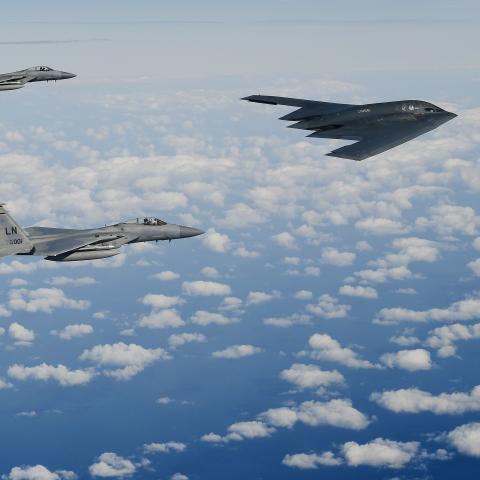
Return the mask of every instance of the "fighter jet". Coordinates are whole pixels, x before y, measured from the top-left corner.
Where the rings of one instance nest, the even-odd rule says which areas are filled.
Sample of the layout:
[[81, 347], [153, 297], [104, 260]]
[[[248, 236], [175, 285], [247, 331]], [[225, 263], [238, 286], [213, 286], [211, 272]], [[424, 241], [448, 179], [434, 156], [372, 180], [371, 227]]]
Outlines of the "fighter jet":
[[147, 217], [141, 217], [104, 227], [89, 229], [70, 229], [52, 228], [35, 226], [24, 229], [18, 225], [5, 209], [3, 204], [0, 204], [0, 257], [11, 255], [31, 255], [44, 256], [46, 260], [61, 262], [101, 259], [119, 254], [121, 245], [141, 242], [171, 240], [196, 236], [205, 233], [200, 229], [167, 223], [157, 218]]
[[46, 66], [38, 66], [11, 73], [0, 74], [0, 91], [5, 90], [11, 90], [23, 88], [26, 83], [44, 81], [52, 81], [74, 78], [76, 74], [55, 70]]
[[299, 108], [279, 119], [296, 122], [288, 127], [313, 131], [308, 137], [348, 140], [356, 140], [356, 142], [336, 149], [326, 155], [360, 161], [388, 150], [434, 129], [457, 116], [425, 101], [410, 100], [360, 105], [334, 103], [275, 96], [253, 95], [242, 99], [252, 102], [273, 105], [284, 105]]

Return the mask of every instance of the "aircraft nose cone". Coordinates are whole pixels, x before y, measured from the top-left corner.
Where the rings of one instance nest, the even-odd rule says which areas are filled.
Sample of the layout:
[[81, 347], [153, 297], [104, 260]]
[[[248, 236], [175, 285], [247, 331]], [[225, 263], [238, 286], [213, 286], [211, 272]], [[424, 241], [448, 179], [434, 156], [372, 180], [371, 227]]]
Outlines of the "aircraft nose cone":
[[183, 226], [180, 226], [180, 230], [179, 235], [180, 238], [186, 238], [196, 236], [205, 233], [204, 231], [196, 228]]
[[77, 75], [72, 73], [66, 72], [62, 72], [62, 77], [65, 79], [75, 78]]

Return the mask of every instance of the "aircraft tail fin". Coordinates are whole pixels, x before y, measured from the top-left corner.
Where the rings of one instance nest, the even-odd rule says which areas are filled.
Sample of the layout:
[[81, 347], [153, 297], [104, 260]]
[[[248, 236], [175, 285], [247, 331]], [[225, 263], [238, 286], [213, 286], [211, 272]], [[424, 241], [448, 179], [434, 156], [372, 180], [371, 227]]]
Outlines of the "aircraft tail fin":
[[15, 255], [15, 254], [28, 253], [33, 249], [33, 245], [25, 231], [18, 225], [5, 209], [3, 204], [0, 204], [0, 256]]

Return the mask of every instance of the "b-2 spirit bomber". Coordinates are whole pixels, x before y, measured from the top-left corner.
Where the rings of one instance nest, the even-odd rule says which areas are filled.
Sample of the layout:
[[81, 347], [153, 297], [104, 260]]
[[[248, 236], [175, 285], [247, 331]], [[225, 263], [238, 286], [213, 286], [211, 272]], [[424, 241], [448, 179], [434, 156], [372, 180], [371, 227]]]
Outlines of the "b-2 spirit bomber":
[[72, 73], [56, 70], [46, 66], [37, 66], [26, 69], [10, 73], [0, 74], [0, 91], [5, 90], [13, 90], [23, 88], [27, 83], [43, 81], [54, 81], [73, 78], [77, 76]]
[[138, 218], [108, 226], [90, 229], [65, 229], [34, 226], [23, 229], [9, 214], [0, 203], [0, 257], [11, 255], [32, 255], [43, 256], [47, 260], [62, 262], [100, 259], [114, 256], [120, 253], [120, 247], [126, 244], [153, 241], [171, 240], [196, 236], [205, 233], [201, 230], [196, 228], [167, 223], [157, 218], [146, 217]]
[[242, 99], [252, 102], [273, 105], [284, 105], [299, 108], [279, 119], [296, 122], [288, 127], [307, 130], [313, 132], [307, 137], [349, 140], [355, 140], [356, 142], [334, 150], [326, 155], [360, 161], [383, 152], [413, 139], [436, 128], [457, 116], [434, 105], [425, 101], [413, 100], [398, 101], [360, 105], [333, 103], [276, 96], [252, 95]]

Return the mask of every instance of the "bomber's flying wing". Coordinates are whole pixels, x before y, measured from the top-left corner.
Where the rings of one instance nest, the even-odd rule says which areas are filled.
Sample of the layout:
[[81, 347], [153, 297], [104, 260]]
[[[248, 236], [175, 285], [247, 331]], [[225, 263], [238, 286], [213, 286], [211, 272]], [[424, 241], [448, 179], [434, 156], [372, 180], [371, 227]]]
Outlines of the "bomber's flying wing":
[[[338, 148], [327, 154], [329, 156], [350, 159], [359, 161], [383, 152], [415, 138], [438, 127], [452, 117], [441, 117], [435, 120], [430, 118], [392, 121], [387, 123], [380, 121], [361, 122], [349, 121], [342, 123], [342, 116], [340, 112], [356, 106], [354, 105], [323, 102], [283, 97], [254, 95], [243, 99], [253, 102], [275, 105], [286, 105], [300, 108], [279, 119], [298, 122], [288, 126], [292, 128], [296, 128], [313, 131], [308, 137], [348, 140], [357, 140], [355, 143]], [[332, 116], [332, 124], [318, 125], [317, 116], [320, 120], [324, 116]]]
[[[72, 234], [64, 236], [50, 237], [43, 239], [39, 237], [33, 239], [35, 256], [36, 255], [54, 256], [74, 251], [87, 246], [108, 242], [115, 242], [116, 247], [130, 242], [136, 238], [128, 235], [107, 234], [89, 233], [80, 232], [77, 234]], [[35, 227], [38, 232], [39, 228]]]
[[293, 121], [305, 119], [325, 114], [343, 110], [355, 106], [350, 104], [346, 104], [325, 102], [286, 97], [259, 95], [252, 95], [242, 98], [250, 102], [272, 105], [283, 105], [287, 106], [298, 107], [298, 109], [280, 118], [282, 120]]
[[413, 139], [438, 127], [438, 124], [427, 123], [426, 121], [417, 120], [407, 124], [399, 122], [387, 126], [383, 125], [376, 126], [370, 125], [356, 128], [349, 126], [335, 130], [323, 132], [314, 132], [308, 137], [334, 138], [348, 140], [359, 140], [355, 143], [338, 148], [327, 154], [329, 156], [355, 160], [360, 161], [388, 150]]

